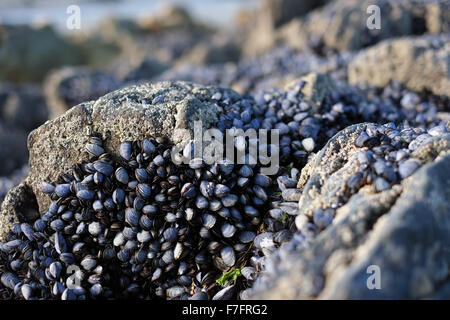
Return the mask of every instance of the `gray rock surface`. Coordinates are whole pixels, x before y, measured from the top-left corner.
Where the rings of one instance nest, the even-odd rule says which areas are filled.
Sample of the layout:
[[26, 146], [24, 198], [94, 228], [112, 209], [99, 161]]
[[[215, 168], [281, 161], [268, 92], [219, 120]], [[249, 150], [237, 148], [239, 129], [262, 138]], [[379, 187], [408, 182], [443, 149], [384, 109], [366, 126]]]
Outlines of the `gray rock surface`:
[[259, 54], [274, 46], [277, 40], [277, 33], [279, 28], [295, 18], [299, 19], [304, 15], [315, 8], [319, 7], [329, 1], [326, 0], [306, 0], [302, 1], [294, 0], [263, 0], [257, 9], [253, 14], [253, 19], [244, 43], [244, 50], [247, 55], [252, 55]]
[[[446, 23], [443, 23], [448, 15], [448, 5], [443, 1], [417, 1], [401, 0], [397, 1], [379, 0], [337, 0], [315, 10], [304, 17], [299, 17], [294, 19], [279, 30], [275, 36], [276, 41], [288, 44], [303, 50], [314, 47], [320, 50], [326, 49], [339, 50], [355, 50], [372, 45], [382, 40], [395, 37], [410, 35], [418, 35], [426, 32], [435, 33], [446, 32]], [[380, 16], [381, 28], [370, 30], [367, 26], [366, 21], [372, 13], [367, 13], [367, 8], [372, 5], [380, 7]]]
[[[450, 224], [450, 156], [448, 155], [436, 162], [426, 165], [403, 184], [403, 192], [389, 210], [389, 214], [382, 217], [375, 223], [365, 242], [355, 250], [349, 269], [343, 265], [332, 267], [333, 271], [328, 284], [320, 296], [325, 299], [365, 299], [374, 298], [391, 299], [400, 298], [415, 299], [426, 298], [435, 293], [444, 283], [448, 282], [450, 259], [448, 244], [450, 240], [449, 228]], [[381, 273], [381, 290], [368, 290], [366, 284], [368, 275], [366, 269], [371, 265], [379, 266]]]
[[[21, 209], [15, 203], [24, 203], [24, 189], [35, 198], [41, 212], [49, 205], [49, 199], [41, 191], [39, 187], [39, 181], [54, 181], [60, 173], [69, 171], [76, 164], [88, 158], [84, 151], [84, 147], [88, 139], [87, 131], [91, 129], [99, 132], [106, 141], [106, 148], [117, 156], [120, 143], [127, 140], [133, 141], [147, 137], [167, 137], [177, 143], [186, 138], [178, 129], [188, 129], [192, 136], [193, 121], [202, 120], [204, 128], [213, 126], [217, 121], [220, 110], [217, 106], [211, 103], [211, 98], [214, 93], [220, 92], [229, 96], [233, 99], [239, 97], [237, 93], [229, 89], [214, 87], [204, 87], [190, 83], [182, 82], [160, 82], [153, 84], [146, 84], [118, 90], [102, 97], [97, 100], [80, 104], [72, 108], [60, 117], [48, 122], [31, 132], [28, 139], [28, 147], [30, 154], [30, 172], [25, 181], [5, 198], [0, 215], [4, 222], [7, 217], [20, 215]], [[155, 97], [160, 97], [163, 101], [155, 104], [151, 104]], [[6, 231], [6, 224], [4, 224], [0, 234]]]
[[[412, 299], [438, 297], [445, 294], [450, 272], [450, 255], [448, 251], [450, 224], [450, 140], [448, 136], [431, 141], [412, 152], [412, 156], [422, 161], [424, 165], [408, 178], [382, 192], [374, 192], [368, 187], [363, 187], [338, 209], [333, 223], [316, 237], [310, 245], [284, 255], [284, 259], [276, 260], [276, 266], [269, 266], [270, 272], [256, 283], [250, 298], [255, 299]], [[303, 170], [298, 187], [304, 189], [299, 204], [300, 215], [311, 215], [315, 209], [327, 207], [345, 198], [347, 177], [357, 170], [357, 149], [353, 143], [361, 131], [365, 129], [366, 123], [347, 127], [331, 139]], [[367, 282], [372, 273], [366, 270], [371, 265], [379, 266], [381, 273], [381, 289], [368, 289]]]
[[338, 202], [338, 198], [342, 196], [346, 190], [346, 186], [345, 181], [358, 170], [358, 164], [356, 154], [358, 149], [352, 142], [357, 138], [361, 131], [365, 130], [365, 125], [358, 124], [348, 127], [330, 139], [322, 150], [302, 169], [300, 178], [297, 187], [303, 190], [303, 195], [299, 201], [299, 214], [302, 215], [312, 216], [312, 211], [316, 208], [327, 207]]
[[350, 83], [367, 83], [373, 86], [382, 87], [388, 84], [391, 80], [395, 80], [416, 91], [428, 90], [438, 95], [450, 95], [450, 36], [445, 34], [438, 36], [410, 37], [391, 40], [387, 40], [373, 47], [367, 49], [358, 54], [348, 66], [348, 78]]

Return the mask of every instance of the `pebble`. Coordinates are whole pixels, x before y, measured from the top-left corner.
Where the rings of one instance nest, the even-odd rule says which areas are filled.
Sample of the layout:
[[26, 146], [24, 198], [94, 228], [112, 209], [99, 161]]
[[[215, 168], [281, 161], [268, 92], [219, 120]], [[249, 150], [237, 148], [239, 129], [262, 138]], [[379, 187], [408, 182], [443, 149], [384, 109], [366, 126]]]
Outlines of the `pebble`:
[[306, 138], [302, 140], [302, 144], [304, 148], [307, 152], [311, 152], [313, 151], [315, 147], [315, 143], [313, 139], [311, 138]]

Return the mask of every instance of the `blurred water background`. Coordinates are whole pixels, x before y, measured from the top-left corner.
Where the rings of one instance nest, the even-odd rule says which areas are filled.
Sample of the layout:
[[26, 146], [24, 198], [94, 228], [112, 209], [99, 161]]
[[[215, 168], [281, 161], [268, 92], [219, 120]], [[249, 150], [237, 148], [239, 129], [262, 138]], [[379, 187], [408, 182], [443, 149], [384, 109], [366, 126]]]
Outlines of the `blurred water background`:
[[74, 4], [79, 6], [81, 10], [82, 22], [82, 26], [83, 30], [90, 29], [97, 23], [106, 18], [112, 17], [120, 19], [139, 19], [160, 11], [161, 8], [167, 6], [176, 6], [185, 8], [196, 21], [216, 27], [225, 28], [232, 28], [231, 22], [238, 11], [245, 9], [252, 9], [256, 7], [258, 2], [257, 0], [127, 0], [107, 1], [99, 0], [95, 1], [89, 0], [84, 1], [56, 0], [4, 0], [0, 2], [0, 23], [9, 25], [26, 24], [38, 24], [47, 23], [52, 25], [62, 33], [70, 31], [66, 27], [66, 20], [68, 16], [66, 10], [68, 6]]

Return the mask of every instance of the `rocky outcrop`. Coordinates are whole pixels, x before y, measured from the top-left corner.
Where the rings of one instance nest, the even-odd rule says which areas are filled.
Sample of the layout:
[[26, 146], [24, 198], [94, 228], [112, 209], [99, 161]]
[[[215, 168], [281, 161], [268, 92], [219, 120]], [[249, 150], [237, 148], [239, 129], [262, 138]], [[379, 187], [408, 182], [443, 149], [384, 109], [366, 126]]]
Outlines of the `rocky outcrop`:
[[[420, 35], [426, 33], [439, 33], [448, 32], [448, 4], [444, 1], [415, 1], [401, 0], [397, 1], [379, 0], [337, 0], [335, 1], [315, 1], [313, 6], [309, 7], [312, 11], [304, 10], [305, 16], [290, 8], [289, 13], [283, 14], [282, 8], [288, 8], [291, 1], [271, 1], [262, 12], [255, 13], [257, 23], [251, 30], [245, 43], [245, 53], [250, 54], [261, 53], [274, 46], [282, 44], [292, 46], [301, 50], [312, 50], [322, 53], [340, 51], [357, 50], [374, 44], [385, 39], [409, 35]], [[368, 28], [367, 22], [373, 22], [372, 17], [374, 12], [371, 8], [379, 8], [379, 16], [380, 28]], [[309, 1], [295, 1], [295, 5], [308, 7], [310, 3]]]
[[320, 108], [325, 97], [332, 95], [333, 93], [337, 94], [338, 88], [335, 82], [331, 77], [326, 74], [313, 72], [293, 81], [284, 87], [285, 89], [289, 89], [296, 85], [300, 82], [304, 82], [305, 84], [302, 90], [304, 96], [306, 101], [310, 103], [313, 111], [318, 112], [320, 111]]
[[315, 1], [305, 0], [307, 1], [285, 0], [265, 0], [260, 2], [259, 6], [253, 14], [253, 20], [244, 44], [244, 50], [247, 55], [252, 55], [259, 54], [274, 46], [276, 44], [278, 28], [286, 24], [294, 18], [299, 18], [315, 8], [319, 7], [327, 2], [326, 0]]
[[[333, 137], [302, 171], [298, 187], [303, 190], [299, 203], [299, 215], [296, 220], [297, 228], [306, 228], [314, 234], [317, 227], [324, 229], [309, 243], [292, 250], [289, 245], [282, 246], [267, 264], [265, 275], [255, 284], [251, 298], [262, 299], [415, 299], [437, 296], [448, 282], [450, 261], [448, 250], [450, 221], [450, 174], [450, 134], [432, 136], [437, 132], [432, 131], [429, 140], [421, 140], [422, 144], [411, 143], [410, 149], [412, 160], [403, 160], [400, 177], [414, 160], [417, 165], [413, 167], [416, 171], [400, 181], [380, 191], [377, 177], [373, 184], [354, 179], [365, 162], [360, 146], [362, 137], [375, 126], [368, 124], [350, 126]], [[370, 278], [373, 273], [380, 271], [380, 289], [373, 289], [368, 283], [373, 284]], [[363, 150], [373, 149], [368, 139]], [[332, 215], [328, 223], [323, 222], [330, 211]], [[389, 170], [385, 167], [379, 174], [385, 175]], [[308, 216], [315, 224], [308, 223]]]
[[380, 87], [386, 86], [392, 80], [398, 81], [413, 90], [418, 91], [428, 90], [437, 95], [450, 95], [450, 35], [442, 35], [440, 36], [410, 37], [392, 40], [388, 40], [365, 50], [358, 54], [348, 66], [348, 78], [350, 83], [367, 83], [373, 86]]
[[[355, 50], [369, 45], [382, 39], [398, 36], [412, 34], [412, 20], [411, 5], [407, 1], [393, 2], [382, 0], [374, 1], [343, 0], [331, 2], [327, 5], [312, 12], [302, 20], [301, 18], [294, 20], [280, 31], [280, 37], [282, 41], [301, 49], [306, 49], [311, 46], [318, 48], [322, 46], [336, 50]], [[375, 5], [379, 7], [383, 25], [380, 29], [369, 30], [366, 25], [366, 21], [370, 15], [365, 11], [370, 5]]]
[[[220, 111], [219, 107], [211, 101], [212, 96], [217, 92], [229, 96], [231, 100], [235, 99], [240, 96], [235, 92], [229, 89], [214, 87], [204, 87], [190, 83], [182, 82], [162, 82], [153, 84], [147, 84], [125, 88], [106, 95], [97, 100], [80, 104], [72, 108], [60, 117], [46, 123], [31, 133], [28, 139], [28, 147], [30, 154], [30, 173], [24, 182], [7, 196], [2, 205], [1, 217], [22, 216], [21, 211], [24, 206], [19, 207], [14, 203], [24, 203], [24, 199], [35, 198], [41, 212], [49, 204], [49, 200], [41, 191], [39, 187], [40, 181], [55, 181], [58, 175], [72, 169], [75, 164], [87, 159], [87, 155], [83, 152], [88, 138], [87, 130], [94, 130], [101, 134], [107, 141], [106, 148], [117, 156], [120, 142], [138, 140], [144, 137], [167, 137], [176, 144], [187, 138], [182, 131], [176, 129], [186, 129], [192, 134], [194, 121], [198, 120], [202, 121], [203, 126], [209, 128], [217, 122]], [[27, 197], [24, 196], [23, 190], [27, 190]], [[7, 230], [5, 223], [2, 232]]]

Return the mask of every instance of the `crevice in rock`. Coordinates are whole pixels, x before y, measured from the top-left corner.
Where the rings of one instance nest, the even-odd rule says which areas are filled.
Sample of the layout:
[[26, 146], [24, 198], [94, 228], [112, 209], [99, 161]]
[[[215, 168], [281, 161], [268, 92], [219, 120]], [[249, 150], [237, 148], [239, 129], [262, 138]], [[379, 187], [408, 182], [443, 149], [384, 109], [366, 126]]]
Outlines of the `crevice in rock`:
[[415, 35], [421, 35], [427, 32], [427, 30], [426, 21], [424, 15], [414, 15], [412, 18], [412, 33]]
[[31, 222], [35, 220], [39, 217], [39, 209], [36, 197], [31, 187], [27, 185], [23, 188], [22, 201], [18, 204], [17, 209], [18, 217], [21, 222]]

